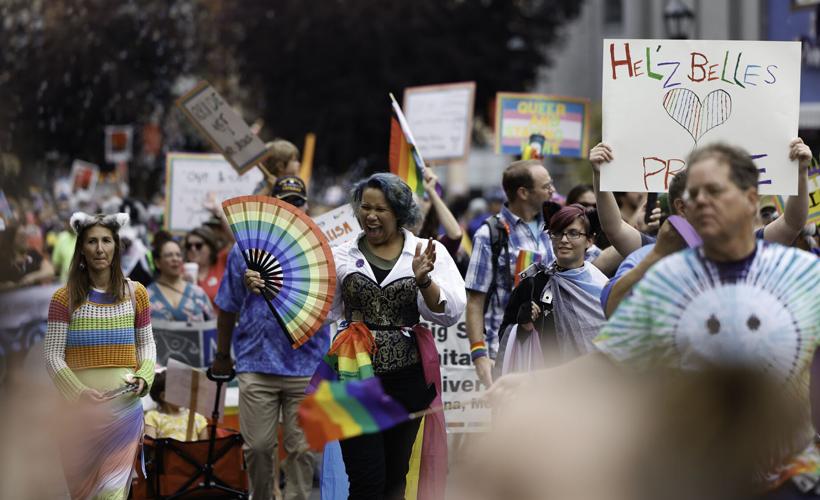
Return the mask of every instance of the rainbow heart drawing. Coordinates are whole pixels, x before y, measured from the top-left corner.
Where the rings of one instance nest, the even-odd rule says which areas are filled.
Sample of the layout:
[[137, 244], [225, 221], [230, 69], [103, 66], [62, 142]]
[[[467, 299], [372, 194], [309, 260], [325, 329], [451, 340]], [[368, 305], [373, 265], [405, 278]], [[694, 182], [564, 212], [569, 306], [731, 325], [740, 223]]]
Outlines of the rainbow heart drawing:
[[702, 136], [711, 130], [727, 121], [731, 115], [732, 107], [732, 99], [729, 93], [721, 89], [714, 90], [707, 94], [703, 102], [693, 91], [685, 88], [677, 88], [669, 91], [664, 95], [663, 106], [669, 116], [689, 133], [696, 145]]

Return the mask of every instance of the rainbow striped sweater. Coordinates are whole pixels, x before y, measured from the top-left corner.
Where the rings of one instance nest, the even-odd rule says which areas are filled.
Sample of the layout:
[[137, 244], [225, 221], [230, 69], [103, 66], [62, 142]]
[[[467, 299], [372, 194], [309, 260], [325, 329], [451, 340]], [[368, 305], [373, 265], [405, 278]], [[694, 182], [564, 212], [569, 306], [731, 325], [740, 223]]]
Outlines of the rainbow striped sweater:
[[156, 350], [150, 320], [150, 304], [146, 289], [140, 283], [133, 283], [136, 307], [132, 305], [130, 294], [126, 292], [123, 300], [117, 302], [108, 294], [91, 290], [86, 301], [70, 314], [67, 288], [62, 287], [53, 294], [49, 309], [47, 330], [44, 340], [44, 354], [48, 371], [58, 389], [69, 400], [77, 399], [83, 391], [89, 389], [75, 375], [75, 370], [106, 367], [127, 367], [135, 369], [135, 377], [141, 378], [146, 382], [143, 395], [153, 382], [156, 359]]

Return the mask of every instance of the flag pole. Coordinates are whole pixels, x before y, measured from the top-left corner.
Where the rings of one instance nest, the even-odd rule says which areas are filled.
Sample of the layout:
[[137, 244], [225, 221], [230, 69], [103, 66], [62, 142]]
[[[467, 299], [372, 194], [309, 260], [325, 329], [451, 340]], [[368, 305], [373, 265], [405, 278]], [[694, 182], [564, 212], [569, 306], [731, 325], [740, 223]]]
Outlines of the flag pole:
[[403, 134], [409, 146], [415, 162], [419, 181], [423, 185], [425, 177], [424, 172], [426, 165], [417, 146], [409, 126], [400, 106], [392, 93], [389, 93], [391, 104]]

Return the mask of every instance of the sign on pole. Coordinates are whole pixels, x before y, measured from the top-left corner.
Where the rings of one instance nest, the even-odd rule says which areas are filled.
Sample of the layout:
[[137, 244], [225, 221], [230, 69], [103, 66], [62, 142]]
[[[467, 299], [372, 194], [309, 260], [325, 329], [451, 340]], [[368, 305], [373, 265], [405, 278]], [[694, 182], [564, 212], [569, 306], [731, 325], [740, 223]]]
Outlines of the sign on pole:
[[75, 193], [83, 191], [90, 193], [94, 192], [99, 178], [99, 166], [79, 159], [75, 159], [72, 164], [71, 174], [70, 175], [72, 191]]
[[272, 154], [241, 117], [208, 82], [202, 81], [188, 93], [178, 99], [177, 104], [184, 113], [222, 154], [238, 172], [242, 174]]
[[124, 126], [105, 126], [105, 158], [107, 163], [112, 163], [129, 162], [132, 157], [133, 127], [129, 125]]
[[[206, 371], [190, 366], [171, 357], [167, 366], [166, 379], [165, 400], [169, 403], [187, 408], [200, 414], [210, 416], [213, 411], [217, 393], [216, 388], [216, 383], [206, 378]], [[222, 421], [224, 414], [226, 383], [221, 388], [219, 411], [219, 420]]]
[[252, 194], [254, 189], [263, 178], [261, 171], [255, 168], [241, 176], [221, 155], [209, 154], [168, 153], [166, 157], [166, 199], [165, 228], [172, 232], [187, 232], [208, 220], [212, 216], [205, 205], [215, 203], [219, 205], [223, 201], [233, 197]]
[[475, 82], [461, 82], [448, 84], [409, 87], [404, 90], [403, 107], [410, 128], [413, 132], [417, 147], [428, 161], [434, 161], [466, 159], [469, 153], [474, 109]]
[[496, 96], [496, 106], [495, 129], [496, 133], [495, 152], [503, 154], [520, 155], [528, 144], [531, 134], [539, 134], [545, 137], [542, 153], [545, 156], [556, 156], [582, 158], [587, 157], [589, 146], [588, 142], [589, 128], [589, 99], [532, 94], [499, 92]]
[[671, 40], [607, 40], [603, 41], [603, 138], [614, 150], [615, 160], [601, 169], [601, 189], [608, 191], [665, 192], [672, 176], [685, 167], [686, 158], [697, 147], [720, 141], [743, 148], [752, 156], [760, 172], [759, 190], [763, 194], [797, 194], [797, 164], [788, 160], [789, 142], [797, 136], [800, 87], [800, 42]]

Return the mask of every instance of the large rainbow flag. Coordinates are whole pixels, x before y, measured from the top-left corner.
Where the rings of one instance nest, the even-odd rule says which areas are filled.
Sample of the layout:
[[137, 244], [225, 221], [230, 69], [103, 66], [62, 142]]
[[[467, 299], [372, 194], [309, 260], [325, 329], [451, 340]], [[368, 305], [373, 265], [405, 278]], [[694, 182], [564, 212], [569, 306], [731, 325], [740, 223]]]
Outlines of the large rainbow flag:
[[392, 110], [390, 136], [389, 159], [390, 171], [404, 180], [412, 190], [420, 196], [424, 196], [425, 191], [423, 182], [424, 178], [423, 174], [424, 162], [418, 149], [402, 110], [392, 94], [390, 94]]
[[333, 382], [324, 380], [319, 383], [316, 391], [305, 398], [301, 403], [298, 411], [300, 423], [309, 446], [315, 451], [321, 451], [328, 442], [346, 439], [369, 433], [377, 433], [409, 420], [410, 414], [397, 402], [385, 393], [377, 376], [358, 381], [354, 380]]

